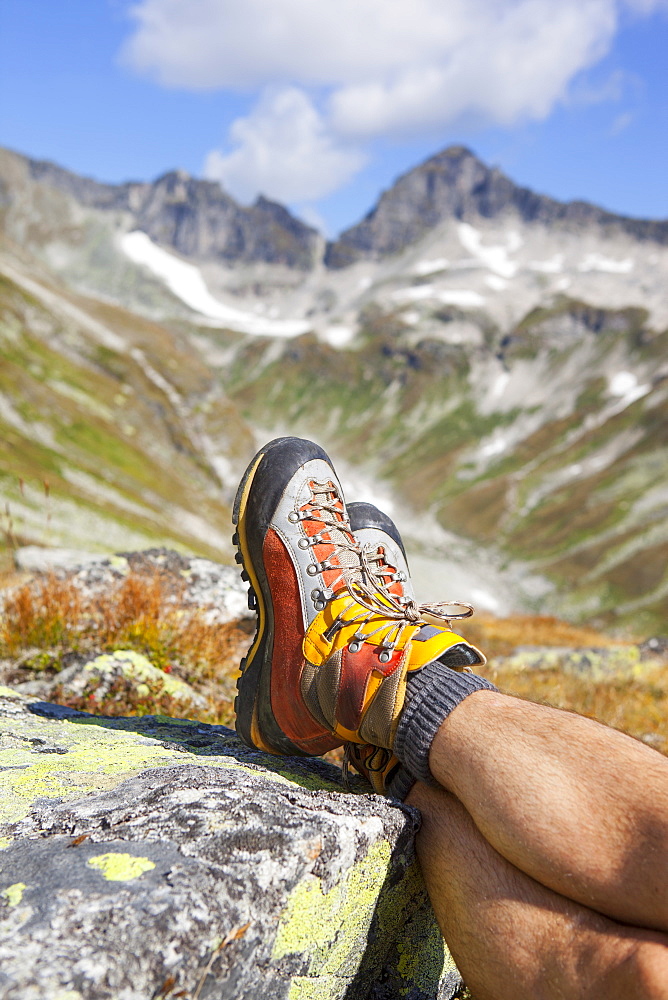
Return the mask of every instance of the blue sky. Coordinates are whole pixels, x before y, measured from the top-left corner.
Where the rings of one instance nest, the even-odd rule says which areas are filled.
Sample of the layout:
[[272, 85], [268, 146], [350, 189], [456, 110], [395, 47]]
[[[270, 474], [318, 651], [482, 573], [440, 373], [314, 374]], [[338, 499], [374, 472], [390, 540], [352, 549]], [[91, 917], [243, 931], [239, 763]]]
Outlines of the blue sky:
[[134, 0], [4, 0], [0, 17], [0, 143], [34, 157], [51, 159], [75, 171], [104, 180], [150, 179], [174, 167], [220, 179], [234, 195], [247, 202], [261, 190], [334, 233], [358, 220], [396, 176], [450, 143], [464, 143], [519, 182], [562, 199], [584, 198], [621, 213], [655, 218], [668, 216], [668, 4], [665, 0], [308, 0]]

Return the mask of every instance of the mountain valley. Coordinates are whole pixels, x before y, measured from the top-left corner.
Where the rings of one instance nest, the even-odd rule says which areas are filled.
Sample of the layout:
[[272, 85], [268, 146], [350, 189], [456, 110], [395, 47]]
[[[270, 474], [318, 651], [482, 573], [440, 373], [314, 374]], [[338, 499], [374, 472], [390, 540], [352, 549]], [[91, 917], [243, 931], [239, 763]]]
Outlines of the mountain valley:
[[105, 551], [165, 544], [229, 560], [229, 507], [237, 478], [260, 439], [286, 432], [315, 437], [343, 462], [358, 495], [391, 505], [415, 559], [425, 597], [467, 597], [451, 588], [464, 585], [490, 610], [533, 609], [619, 628], [660, 630], [668, 605], [668, 222], [625, 219], [583, 203], [563, 204], [521, 188], [461, 147], [449, 148], [401, 178], [361, 223], [330, 243], [283, 208], [263, 199], [246, 209], [215, 185], [174, 172], [151, 184], [103, 185], [6, 151], [0, 153], [1, 391], [0, 481], [6, 549], [31, 542]]

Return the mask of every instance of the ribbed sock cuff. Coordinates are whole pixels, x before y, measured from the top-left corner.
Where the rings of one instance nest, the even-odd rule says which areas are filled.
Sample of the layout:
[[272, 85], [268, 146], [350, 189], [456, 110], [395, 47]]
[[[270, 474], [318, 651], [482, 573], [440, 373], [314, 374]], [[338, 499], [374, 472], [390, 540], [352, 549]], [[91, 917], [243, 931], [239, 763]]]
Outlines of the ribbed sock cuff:
[[408, 677], [406, 699], [401, 715], [394, 745], [394, 752], [405, 767], [415, 778], [432, 785], [436, 784], [429, 767], [429, 754], [432, 743], [438, 730], [447, 716], [469, 695], [480, 690], [498, 690], [491, 682], [475, 674], [455, 671], [439, 660], [435, 660]]
[[401, 801], [405, 801], [408, 794], [416, 781], [415, 777], [411, 774], [402, 763], [397, 768], [385, 787], [386, 794]]

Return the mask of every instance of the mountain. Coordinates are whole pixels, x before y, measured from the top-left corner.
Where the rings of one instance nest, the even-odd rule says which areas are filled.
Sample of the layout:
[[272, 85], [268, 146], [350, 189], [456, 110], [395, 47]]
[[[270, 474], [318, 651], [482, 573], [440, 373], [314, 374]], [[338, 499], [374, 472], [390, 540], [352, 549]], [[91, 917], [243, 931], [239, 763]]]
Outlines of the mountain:
[[39, 274], [9, 263], [5, 257], [0, 268], [0, 525], [6, 557], [18, 546], [34, 543], [105, 552], [168, 545], [221, 560], [228, 558], [230, 505], [237, 480], [253, 442], [248, 427], [189, 343], [177, 334], [118, 307], [76, 295]]
[[378, 203], [360, 223], [347, 230], [334, 242], [328, 245], [325, 259], [328, 266], [335, 268], [345, 267], [362, 258], [378, 259], [400, 253], [443, 221], [450, 219], [473, 223], [479, 220], [491, 220], [512, 214], [524, 223], [538, 223], [551, 227], [574, 227], [582, 230], [595, 226], [608, 234], [626, 233], [639, 240], [649, 240], [664, 245], [668, 244], [668, 221], [638, 220], [616, 215], [583, 201], [561, 202], [516, 185], [498, 169], [488, 167], [465, 147], [454, 146], [448, 148], [402, 176], [380, 198]]
[[[41, 479], [52, 480], [51, 495], [85, 507], [91, 520], [60, 517], [57, 538], [112, 547], [127, 523], [153, 545], [157, 537], [210, 554], [212, 544], [229, 555], [223, 535], [207, 538], [206, 525], [223, 525], [235, 477], [257, 441], [282, 432], [317, 438], [342, 465], [352, 496], [391, 505], [410, 548], [419, 589], [425, 597], [466, 597], [494, 611], [525, 607], [628, 629], [661, 629], [668, 609], [668, 223], [628, 219], [582, 203], [562, 203], [522, 188], [460, 147], [445, 150], [400, 178], [365, 219], [329, 245], [285, 210], [262, 199], [249, 209], [237, 205], [219, 186], [172, 172], [152, 184], [103, 185], [8, 152], [0, 155], [0, 268], [11, 283], [4, 288], [2, 417], [15, 445], [1, 453], [0, 493], [22, 522], [21, 538], [45, 538], [39, 522]], [[32, 514], [21, 491], [30, 480]]]
[[[130, 182], [115, 186], [80, 177], [49, 162], [32, 160], [4, 151], [5, 160], [10, 158], [15, 190], [18, 178], [25, 188], [50, 189], [68, 196], [79, 206], [104, 212], [111, 212], [130, 217], [134, 227], [148, 234], [153, 240], [186, 256], [207, 257], [238, 263], [267, 262], [305, 270], [311, 267], [319, 244], [317, 233], [294, 217], [282, 206], [263, 197], [247, 208], [240, 206], [215, 182], [194, 179], [183, 171], [170, 171], [152, 183]], [[13, 199], [4, 184], [0, 198], [11, 214]]]

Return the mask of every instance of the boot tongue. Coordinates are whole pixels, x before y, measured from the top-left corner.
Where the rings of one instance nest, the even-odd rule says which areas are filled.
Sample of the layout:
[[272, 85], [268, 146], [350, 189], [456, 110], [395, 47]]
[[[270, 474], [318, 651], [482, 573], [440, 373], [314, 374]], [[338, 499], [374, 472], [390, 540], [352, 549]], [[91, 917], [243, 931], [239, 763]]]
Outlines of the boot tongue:
[[328, 538], [315, 546], [315, 554], [319, 561], [329, 561], [333, 568], [322, 573], [325, 584], [336, 592], [345, 587], [346, 583], [342, 571], [349, 583], [360, 582], [363, 577], [359, 548], [355, 540], [345, 513], [345, 508], [337, 487], [331, 481], [326, 483], [311, 482], [312, 499], [310, 503], [313, 510], [314, 521], [320, 520], [322, 527], [316, 528], [314, 524], [313, 533], [325, 534]]

